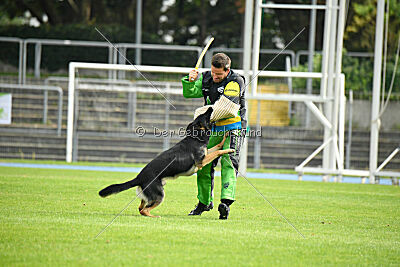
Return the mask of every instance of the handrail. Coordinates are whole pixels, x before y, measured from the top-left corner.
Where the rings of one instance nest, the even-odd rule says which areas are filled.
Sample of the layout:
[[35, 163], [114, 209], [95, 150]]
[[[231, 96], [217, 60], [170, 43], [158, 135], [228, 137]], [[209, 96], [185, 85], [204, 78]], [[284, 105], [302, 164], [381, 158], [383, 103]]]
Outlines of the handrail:
[[[35, 74], [40, 76], [40, 68], [41, 46], [44, 45], [80, 46], [97, 47], [109, 48], [108, 62], [116, 64], [117, 62], [117, 54], [114, 48], [137, 48], [145, 49], [166, 50], [189, 51], [196, 51], [199, 55], [203, 48], [196, 46], [170, 45], [160, 44], [146, 44], [124, 43], [119, 43], [111, 44], [107, 42], [101, 41], [70, 40], [66, 39], [47, 39], [31, 38], [25, 39], [14, 37], [0, 37], [0, 42], [19, 42], [20, 46], [19, 51], [19, 69], [18, 71], [19, 83], [25, 84], [26, 80], [27, 52], [27, 44], [36, 44], [35, 59]], [[261, 49], [260, 54], [283, 54], [290, 55], [296, 67], [299, 63], [300, 57], [309, 53], [305, 50], [300, 50], [296, 52], [289, 50], [284, 51], [277, 49]], [[208, 64], [213, 51], [223, 51], [237, 53], [241, 52], [244, 48], [227, 48], [219, 47], [217, 48], [212, 48], [207, 52], [205, 62]], [[350, 51], [346, 54], [353, 57], [370, 57], [374, 54], [363, 52], [352, 52]], [[121, 49], [121, 54], [126, 52]], [[313, 53], [321, 53], [320, 51], [316, 51]]]
[[[348, 51], [347, 54], [348, 56], [353, 57], [373, 57], [374, 55], [373, 53], [367, 52], [354, 52]], [[308, 50], [300, 50], [296, 52], [295, 63], [296, 65], [294, 66], [298, 66], [300, 63], [300, 57], [303, 56], [310, 54]], [[315, 51], [312, 53], [317, 54], [322, 54], [322, 51]]]
[[0, 37], [0, 42], [14, 42], [19, 43], [19, 55], [18, 74], [18, 83], [21, 84], [22, 82], [22, 75], [23, 59], [22, 57], [24, 48], [23, 39], [14, 37]]
[[[243, 53], [243, 48], [232, 48], [214, 47], [216, 48], [212, 48], [207, 51], [205, 61], [207, 65], [211, 65], [211, 58], [213, 54], [215, 51], [222, 52], [224, 52]], [[274, 54], [289, 55], [291, 58], [292, 62], [295, 62], [296, 55], [294, 51], [293, 50], [289, 50], [273, 49], [261, 49], [259, 54]]]
[[48, 90], [57, 91], [59, 94], [58, 107], [58, 118], [57, 131], [57, 135], [60, 136], [61, 134], [62, 112], [62, 108], [63, 102], [62, 104], [63, 97], [63, 93], [62, 88], [58, 86], [40, 85], [30, 85], [12, 84], [0, 83], [0, 88], [18, 89], [29, 90], [41, 90], [50, 91]]

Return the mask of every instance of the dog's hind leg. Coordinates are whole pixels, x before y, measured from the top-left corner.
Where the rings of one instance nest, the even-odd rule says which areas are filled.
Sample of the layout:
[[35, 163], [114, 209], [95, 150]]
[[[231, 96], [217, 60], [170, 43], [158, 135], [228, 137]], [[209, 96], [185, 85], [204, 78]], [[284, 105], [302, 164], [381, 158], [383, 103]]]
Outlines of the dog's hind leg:
[[154, 218], [158, 218], [161, 216], [155, 216], [150, 214], [150, 211], [156, 207], [161, 204], [162, 200], [160, 201], [155, 201], [141, 210], [140, 209], [140, 214], [144, 216], [146, 216]]
[[140, 203], [138, 210], [139, 208], [139, 212], [145, 207], [145, 203], [146, 203], [142, 198], [141, 203], [141, 205]]

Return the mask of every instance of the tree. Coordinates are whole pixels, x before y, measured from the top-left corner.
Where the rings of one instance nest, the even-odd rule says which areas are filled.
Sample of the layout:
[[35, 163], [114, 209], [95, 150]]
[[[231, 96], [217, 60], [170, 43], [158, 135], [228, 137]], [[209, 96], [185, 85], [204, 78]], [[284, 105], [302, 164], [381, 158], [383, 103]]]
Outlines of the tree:
[[[302, 34], [297, 37], [293, 46], [295, 46], [295, 50], [304, 50], [308, 49], [308, 36], [309, 32], [311, 11], [310, 10], [290, 9], [272, 9], [274, 14], [277, 22], [277, 28], [285, 46], [288, 43], [305, 27], [306, 29]], [[324, 25], [324, 11], [318, 9], [316, 19], [315, 47], [318, 51], [322, 49], [322, 45]], [[310, 4], [311, 0], [282, 0], [280, 1], [274, 1], [282, 4]], [[317, 5], [324, 5], [326, 1], [317, 0]]]
[[[376, 10], [377, 5], [376, 0], [354, 0], [349, 11], [348, 25], [346, 28], [345, 37], [345, 44], [349, 51], [366, 51], [373, 52], [375, 44]], [[397, 42], [400, 32], [400, 2], [395, 0], [391, 0], [389, 8], [389, 19], [388, 42], [388, 51], [394, 52], [397, 47]]]
[[[0, 10], [11, 19], [17, 17], [23, 17], [26, 11], [29, 11], [31, 17], [36, 18], [42, 26], [54, 26], [70, 24], [86, 24], [90, 25], [99, 24], [114, 24], [123, 25], [128, 27], [134, 29], [136, 21], [136, 0], [63, 0], [59, 1], [51, 0], [2, 0], [0, 3]], [[158, 29], [158, 23], [161, 12], [162, 1], [156, 0], [143, 0], [143, 20], [142, 22], [143, 32], [157, 33]]]
[[190, 1], [186, 0], [177, 0], [174, 4], [168, 7], [162, 15], [161, 26], [161, 33], [164, 37], [168, 36], [174, 44], [189, 45], [203, 45], [205, 40], [209, 36], [213, 36], [217, 37], [214, 44], [215, 46], [234, 47], [241, 47], [242, 29], [244, 14], [244, 10], [245, 0], [230, 0], [222, 1], [194, 0]]

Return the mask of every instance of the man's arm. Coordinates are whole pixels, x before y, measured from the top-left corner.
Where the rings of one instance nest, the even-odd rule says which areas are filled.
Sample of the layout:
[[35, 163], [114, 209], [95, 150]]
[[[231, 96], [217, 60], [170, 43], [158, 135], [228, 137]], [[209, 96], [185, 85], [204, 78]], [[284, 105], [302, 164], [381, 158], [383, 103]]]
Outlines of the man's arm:
[[202, 79], [203, 77], [201, 73], [200, 78], [193, 82], [189, 81], [197, 78], [197, 74], [196, 71], [192, 71], [189, 75], [184, 77], [181, 79], [183, 88], [183, 96], [186, 98], [198, 98], [203, 97], [202, 88]]
[[240, 98], [244, 96], [244, 92], [245, 88], [244, 79], [240, 76], [238, 76], [235, 80], [230, 82], [225, 86], [223, 95], [229, 99], [231, 101], [236, 104], [239, 104], [240, 106]]

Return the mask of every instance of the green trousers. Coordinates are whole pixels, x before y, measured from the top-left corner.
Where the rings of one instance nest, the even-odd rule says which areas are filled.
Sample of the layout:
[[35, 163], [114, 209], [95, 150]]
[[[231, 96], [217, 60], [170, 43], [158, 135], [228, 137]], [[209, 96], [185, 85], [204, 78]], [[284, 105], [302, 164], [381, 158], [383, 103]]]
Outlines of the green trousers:
[[[235, 200], [235, 195], [239, 161], [239, 155], [240, 149], [243, 139], [241, 130], [229, 130], [229, 135], [226, 139], [222, 149], [235, 149], [235, 152], [223, 155], [207, 165], [197, 172], [198, 201], [208, 206], [213, 200], [214, 172], [219, 159], [221, 159], [221, 199]], [[209, 140], [207, 148], [211, 148], [220, 143], [224, 136], [225, 132], [213, 132]]]

